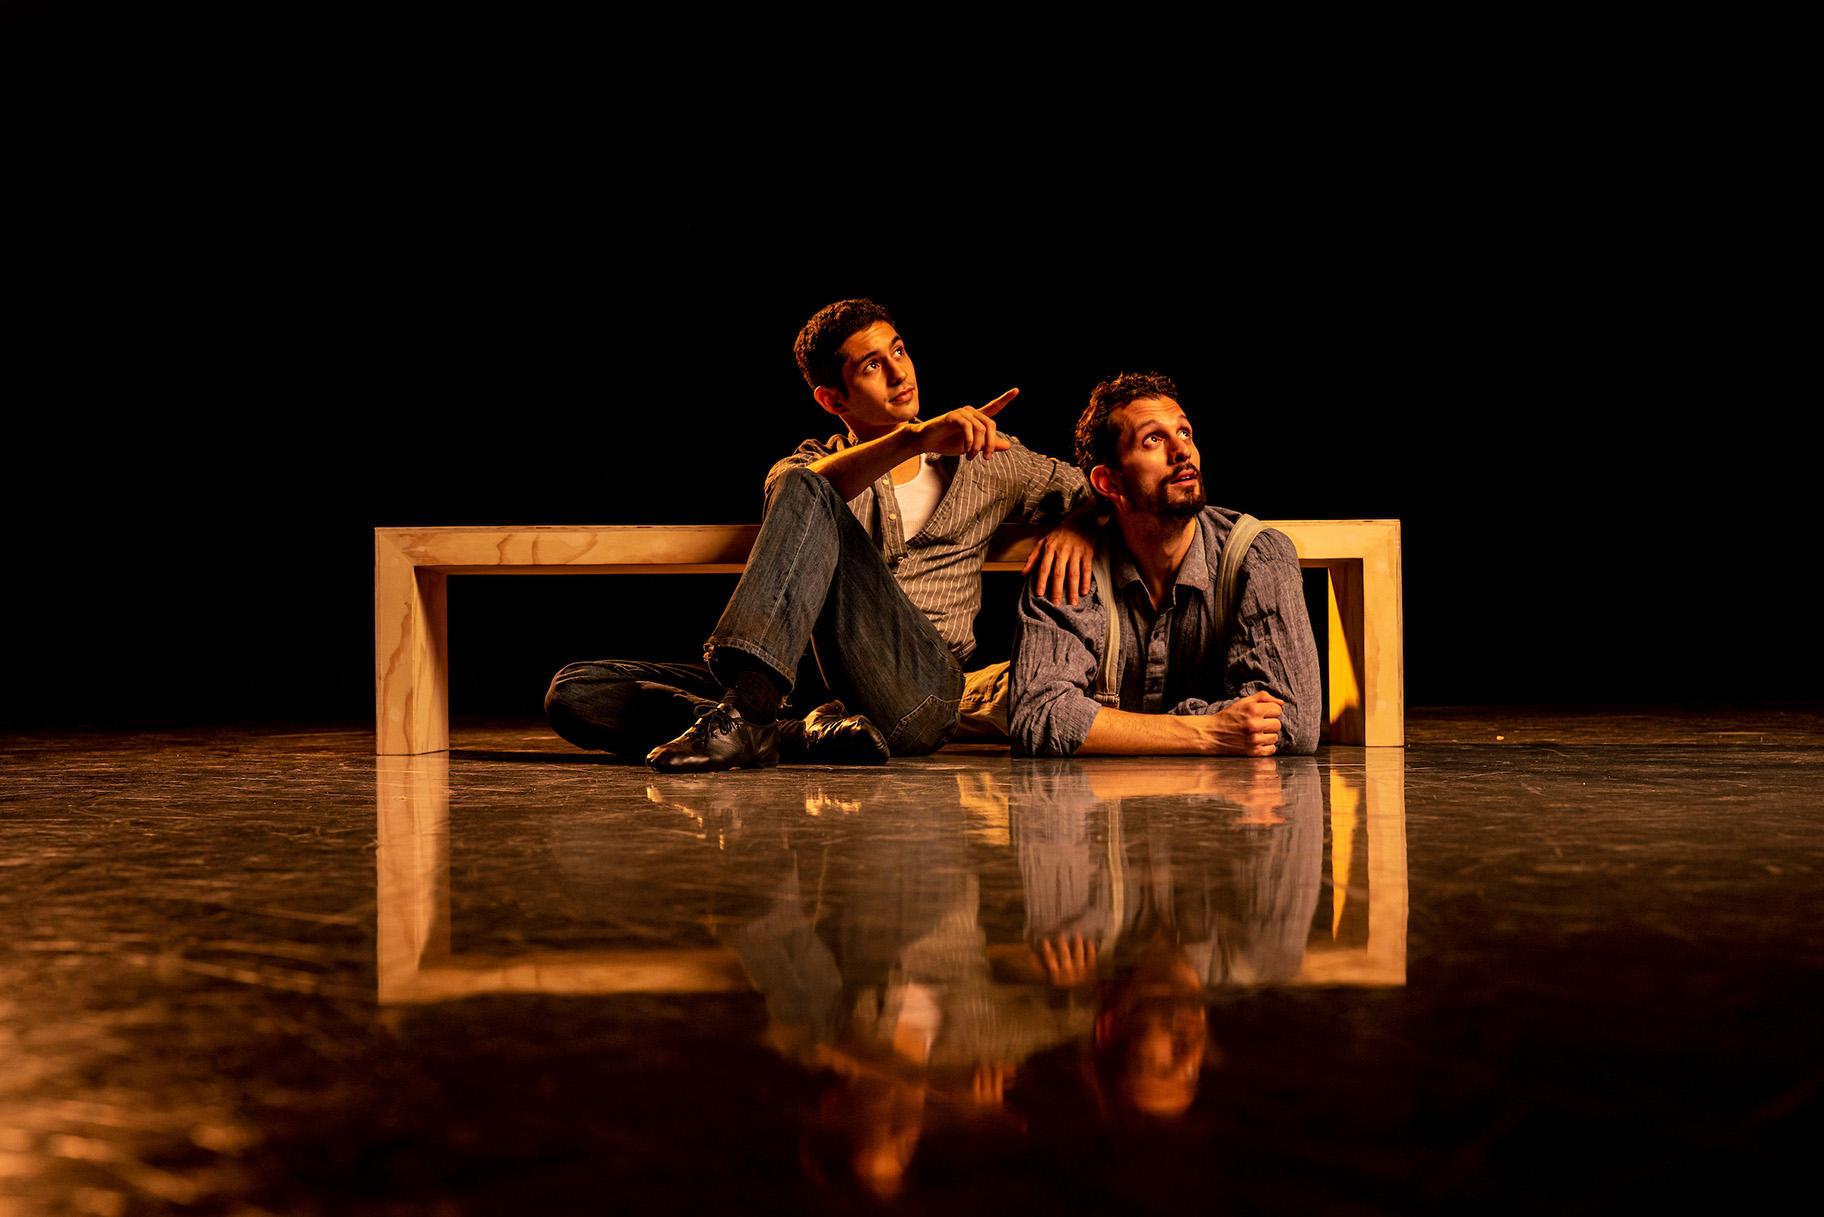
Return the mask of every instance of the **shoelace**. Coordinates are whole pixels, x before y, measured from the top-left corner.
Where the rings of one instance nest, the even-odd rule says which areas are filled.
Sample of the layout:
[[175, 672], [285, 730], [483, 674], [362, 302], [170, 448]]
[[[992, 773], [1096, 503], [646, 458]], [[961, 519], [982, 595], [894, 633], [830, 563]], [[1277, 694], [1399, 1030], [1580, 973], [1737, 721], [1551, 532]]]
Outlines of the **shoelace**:
[[696, 720], [690, 729], [690, 733], [706, 742], [711, 734], [716, 732], [725, 733], [733, 730], [733, 721], [729, 711], [720, 703], [698, 707], [694, 712]]

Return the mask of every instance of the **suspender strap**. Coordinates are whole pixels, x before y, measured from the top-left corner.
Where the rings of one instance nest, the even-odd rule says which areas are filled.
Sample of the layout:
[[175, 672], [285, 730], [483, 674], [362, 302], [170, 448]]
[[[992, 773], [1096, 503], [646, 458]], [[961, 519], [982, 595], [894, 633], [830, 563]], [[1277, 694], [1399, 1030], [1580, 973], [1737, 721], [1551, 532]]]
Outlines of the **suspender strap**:
[[1218, 635], [1226, 641], [1234, 615], [1237, 586], [1240, 570], [1252, 543], [1264, 526], [1258, 519], [1243, 513], [1233, 525], [1222, 551], [1216, 576], [1216, 599], [1218, 618]]
[[[1105, 706], [1118, 706], [1121, 671], [1121, 634], [1115, 586], [1111, 575], [1106, 541], [1098, 543], [1093, 562], [1094, 585], [1107, 613], [1106, 643], [1097, 676], [1096, 701]], [[1224, 545], [1216, 572], [1216, 591], [1217, 633], [1225, 642], [1233, 619], [1240, 571], [1250, 547], [1264, 526], [1257, 518], [1243, 513], [1235, 522]]]
[[1118, 706], [1120, 673], [1120, 644], [1121, 638], [1115, 587], [1110, 571], [1106, 544], [1099, 541], [1095, 553], [1092, 567], [1097, 593], [1106, 609], [1107, 637], [1097, 679], [1096, 699], [1100, 704], [1113, 707]]

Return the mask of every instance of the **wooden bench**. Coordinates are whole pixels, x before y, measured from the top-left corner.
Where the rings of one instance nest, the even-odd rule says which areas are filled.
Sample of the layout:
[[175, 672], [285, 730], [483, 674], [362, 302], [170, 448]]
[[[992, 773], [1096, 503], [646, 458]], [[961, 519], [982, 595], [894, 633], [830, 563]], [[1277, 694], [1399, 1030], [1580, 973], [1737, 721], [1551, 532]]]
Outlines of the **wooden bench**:
[[[378, 755], [438, 753], [448, 749], [447, 577], [453, 575], [740, 573], [759, 526], [655, 526], [569, 526], [380, 528], [375, 530], [375, 670]], [[1265, 521], [1292, 539], [1305, 566], [1328, 572], [1328, 743], [1376, 746], [1404, 745], [1400, 531], [1398, 520], [1293, 521]], [[1007, 527], [995, 534], [984, 570], [1019, 571], [1033, 543], [1034, 529]]]

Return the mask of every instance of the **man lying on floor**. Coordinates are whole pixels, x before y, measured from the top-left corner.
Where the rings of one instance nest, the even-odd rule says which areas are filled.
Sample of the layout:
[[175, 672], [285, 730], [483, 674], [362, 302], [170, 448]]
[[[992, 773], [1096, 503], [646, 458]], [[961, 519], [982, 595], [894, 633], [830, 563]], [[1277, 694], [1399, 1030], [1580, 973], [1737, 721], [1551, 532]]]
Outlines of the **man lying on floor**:
[[1072, 604], [1023, 591], [1013, 644], [1011, 734], [1016, 749], [1032, 755], [1139, 754], [1310, 754], [1318, 743], [1320, 703], [1319, 669], [1296, 550], [1288, 538], [1242, 513], [1206, 506], [1197, 445], [1174, 383], [1164, 376], [1128, 373], [1097, 386], [1076, 428], [1077, 460], [1094, 490], [1115, 513], [1098, 543], [1093, 592]]

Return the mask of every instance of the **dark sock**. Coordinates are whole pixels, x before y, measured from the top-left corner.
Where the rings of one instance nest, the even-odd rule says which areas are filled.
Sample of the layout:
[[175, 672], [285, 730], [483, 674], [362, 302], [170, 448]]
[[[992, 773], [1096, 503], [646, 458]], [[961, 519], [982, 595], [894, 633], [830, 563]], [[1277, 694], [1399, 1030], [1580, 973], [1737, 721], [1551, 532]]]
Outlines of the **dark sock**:
[[726, 690], [726, 699], [743, 718], [760, 725], [774, 723], [786, 691], [773, 673], [756, 664], [742, 663]]

